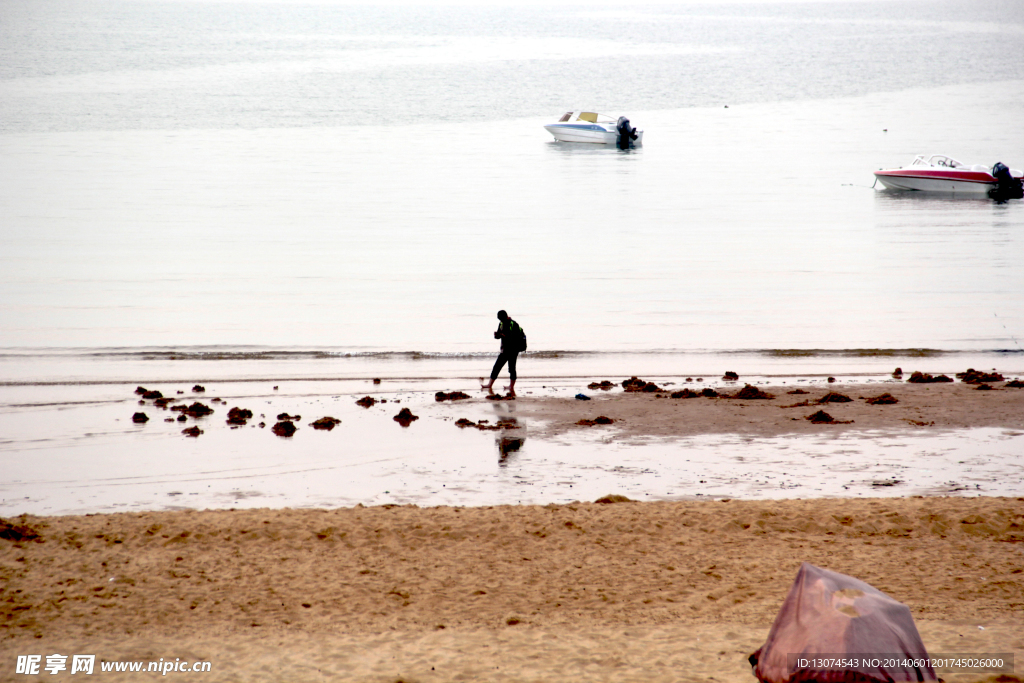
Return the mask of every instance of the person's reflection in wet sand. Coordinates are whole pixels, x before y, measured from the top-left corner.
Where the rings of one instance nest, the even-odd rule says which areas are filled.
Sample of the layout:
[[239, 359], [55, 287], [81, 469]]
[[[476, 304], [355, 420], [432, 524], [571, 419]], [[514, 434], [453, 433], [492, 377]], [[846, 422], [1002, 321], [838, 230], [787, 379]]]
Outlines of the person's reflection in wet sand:
[[525, 443], [525, 437], [521, 436], [511, 436], [504, 431], [496, 437], [495, 441], [499, 454], [499, 466], [503, 467], [507, 465], [511, 455], [519, 451]]
[[499, 466], [506, 466], [511, 456], [522, 448], [526, 439], [526, 429], [525, 425], [520, 424], [515, 416], [516, 404], [511, 402], [493, 403], [494, 410], [500, 430], [495, 437], [495, 442], [499, 455]]

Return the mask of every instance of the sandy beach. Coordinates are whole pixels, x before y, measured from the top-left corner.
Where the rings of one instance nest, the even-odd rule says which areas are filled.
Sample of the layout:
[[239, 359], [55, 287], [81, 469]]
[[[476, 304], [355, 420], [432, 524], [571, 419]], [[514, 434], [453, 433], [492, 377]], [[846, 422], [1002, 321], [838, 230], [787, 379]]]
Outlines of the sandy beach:
[[[889, 500], [799, 500], [772, 502], [631, 503], [455, 508], [378, 507], [329, 510], [249, 510], [12, 519], [39, 538], [1, 542], [4, 681], [17, 654], [92, 653], [106, 660], [177, 658], [212, 662], [208, 680], [271, 681], [355, 681], [752, 680], [745, 656], [760, 646], [800, 563], [806, 561], [861, 578], [910, 606], [929, 652], [1024, 653], [1024, 498], [913, 498]], [[956, 674], [946, 680], [981, 680], [987, 677]]]

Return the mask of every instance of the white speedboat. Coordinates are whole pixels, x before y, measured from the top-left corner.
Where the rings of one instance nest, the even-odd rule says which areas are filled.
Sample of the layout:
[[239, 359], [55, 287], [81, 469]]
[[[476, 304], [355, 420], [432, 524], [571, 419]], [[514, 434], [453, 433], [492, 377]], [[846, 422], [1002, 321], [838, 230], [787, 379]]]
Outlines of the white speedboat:
[[615, 118], [592, 112], [575, 111], [565, 113], [557, 122], [543, 126], [558, 140], [564, 142], [574, 142], [604, 144], [618, 144], [621, 148], [642, 145], [643, 131], [632, 127], [628, 119], [623, 116]]
[[979, 164], [969, 166], [945, 155], [934, 154], [930, 156], [918, 155], [911, 164], [902, 168], [876, 171], [874, 175], [886, 188], [896, 190], [906, 190], [986, 194], [1007, 190], [1012, 192], [1013, 186], [1020, 187], [1023, 174], [1020, 170], [1008, 168], [1000, 163], [990, 167]]

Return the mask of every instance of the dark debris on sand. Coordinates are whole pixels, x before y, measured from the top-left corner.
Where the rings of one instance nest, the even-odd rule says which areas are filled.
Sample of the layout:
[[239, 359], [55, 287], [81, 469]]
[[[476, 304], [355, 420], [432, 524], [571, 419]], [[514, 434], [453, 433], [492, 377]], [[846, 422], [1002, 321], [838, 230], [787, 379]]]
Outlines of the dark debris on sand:
[[472, 421], [466, 418], [460, 418], [455, 424], [462, 429], [471, 427], [483, 431], [493, 431], [513, 429], [519, 429], [521, 426], [516, 418], [507, 418], [499, 419], [496, 424], [491, 425], [488, 420], [482, 420], [478, 423]]
[[313, 429], [331, 431], [336, 426], [341, 423], [341, 420], [330, 416], [325, 416], [309, 424]]
[[606, 425], [615, 423], [613, 419], [605, 416], [599, 416], [593, 419], [581, 419], [574, 424], [581, 426], [587, 426]]
[[171, 406], [170, 410], [177, 412], [196, 418], [202, 417], [214, 413], [213, 409], [199, 402], [195, 402], [190, 405], [179, 405]]
[[356, 404], [361, 406], [365, 408], [368, 408], [374, 405], [378, 402], [377, 399], [367, 395], [362, 398], [357, 400]]
[[39, 533], [33, 528], [27, 525], [21, 525], [15, 524], [10, 521], [0, 518], [0, 539], [2, 539], [14, 542], [33, 541], [43, 542]]
[[765, 392], [750, 384], [746, 384], [743, 388], [731, 396], [729, 398], [753, 400], [766, 400], [775, 399], [772, 394]]
[[949, 383], [954, 381], [953, 379], [945, 375], [941, 375], [935, 376], [917, 371], [915, 371], [907, 381], [910, 383]]
[[281, 420], [275, 424], [272, 428], [274, 434], [281, 437], [291, 437], [298, 429], [292, 421], [288, 420]]
[[631, 393], [636, 392], [651, 393], [655, 393], [663, 390], [654, 383], [645, 381], [634, 376], [629, 379], [623, 381], [622, 385], [625, 391]]
[[588, 384], [588, 388], [592, 390], [609, 390], [615, 387], [614, 383], [608, 380], [604, 380], [599, 383], [597, 382], [592, 382]]
[[804, 418], [815, 424], [849, 424], [853, 422], [852, 420], [837, 420], [832, 416], [822, 410], [820, 410], [815, 413]]
[[853, 402], [850, 397], [840, 393], [830, 391], [821, 398], [817, 400], [817, 404], [836, 403], [842, 403]]
[[394, 420], [400, 423], [402, 427], [408, 427], [411, 423], [411, 422], [419, 419], [419, 417], [413, 414], [409, 408], [402, 408], [398, 414], [393, 417]]
[[691, 390], [687, 388], [682, 390], [671, 393], [671, 398], [676, 399], [680, 399], [699, 398], [702, 394], [698, 392]]
[[595, 500], [595, 504], [603, 504], [626, 503], [636, 502], [623, 495], [615, 494], [609, 494]]
[[961, 380], [964, 384], [980, 384], [992, 382], [1002, 382], [1005, 378], [998, 372], [987, 373], [970, 368], [965, 372], [955, 374], [956, 378]]
[[878, 396], [865, 399], [868, 404], [875, 405], [890, 405], [898, 403], [898, 399], [891, 395], [891, 394], [887, 392]]
[[441, 391], [435, 392], [435, 401], [439, 402], [448, 401], [464, 400], [471, 398], [468, 394], [460, 391], [456, 391], [448, 393]]
[[246, 425], [248, 420], [252, 418], [253, 414], [251, 410], [236, 407], [232, 407], [228, 413], [227, 423], [234, 425]]

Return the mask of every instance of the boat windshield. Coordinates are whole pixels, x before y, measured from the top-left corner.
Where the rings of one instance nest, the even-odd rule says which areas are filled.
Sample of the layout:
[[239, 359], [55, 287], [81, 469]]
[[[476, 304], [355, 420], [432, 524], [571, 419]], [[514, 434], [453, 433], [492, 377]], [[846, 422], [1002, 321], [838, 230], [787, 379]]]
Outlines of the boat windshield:
[[926, 158], [924, 155], [919, 155], [915, 158], [914, 165], [936, 166], [952, 168], [966, 168], [966, 165], [946, 155], [934, 154]]
[[565, 122], [569, 121], [573, 113], [574, 112], [566, 112], [559, 120], [559, 122]]

